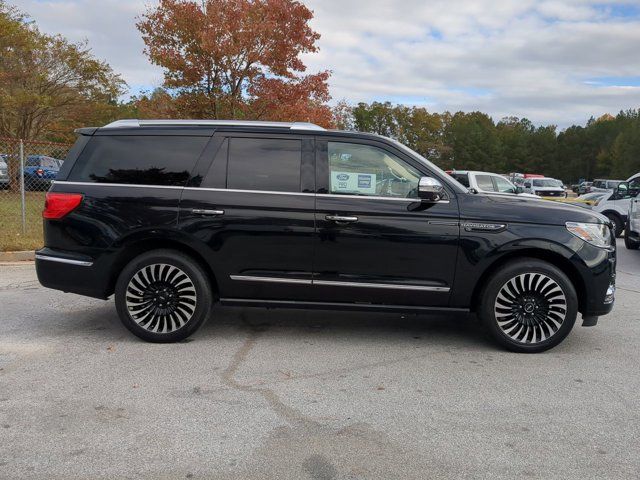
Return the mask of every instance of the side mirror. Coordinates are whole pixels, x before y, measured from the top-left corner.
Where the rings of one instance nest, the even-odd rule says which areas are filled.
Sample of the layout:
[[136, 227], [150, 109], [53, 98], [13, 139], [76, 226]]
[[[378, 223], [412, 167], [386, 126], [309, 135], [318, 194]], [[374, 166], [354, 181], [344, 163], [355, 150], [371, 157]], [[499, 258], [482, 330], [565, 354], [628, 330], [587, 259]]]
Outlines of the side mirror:
[[419, 181], [418, 190], [418, 197], [422, 200], [426, 202], [437, 202], [445, 197], [445, 192], [444, 188], [440, 182], [436, 179], [431, 177], [421, 177]]
[[622, 198], [626, 197], [629, 193], [629, 185], [627, 182], [623, 182], [618, 185], [616, 191], [618, 195], [618, 196]]
[[531, 188], [531, 183], [527, 182], [525, 184], [524, 182], [524, 187], [527, 188]]
[[516, 186], [516, 192], [514, 193], [519, 194], [525, 193], [524, 192], [524, 187], [522, 186]]

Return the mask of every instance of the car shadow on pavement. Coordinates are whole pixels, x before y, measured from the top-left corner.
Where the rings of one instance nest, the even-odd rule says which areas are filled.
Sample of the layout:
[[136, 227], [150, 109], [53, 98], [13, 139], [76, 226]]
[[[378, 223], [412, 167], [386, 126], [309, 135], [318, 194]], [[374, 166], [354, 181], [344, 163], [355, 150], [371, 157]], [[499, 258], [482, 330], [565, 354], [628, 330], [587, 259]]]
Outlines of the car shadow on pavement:
[[[218, 305], [213, 309], [211, 317], [196, 333], [182, 342], [205, 341], [259, 331], [269, 331], [270, 336], [277, 336], [295, 341], [321, 335], [326, 339], [333, 337], [337, 339], [351, 338], [355, 341], [374, 341], [387, 338], [422, 340], [441, 345], [470, 346], [478, 348], [495, 348], [486, 337], [475, 315], [458, 313], [442, 314], [408, 314], [369, 312], [350, 312], [326, 310], [279, 309], [224, 307]], [[141, 342], [121, 324], [112, 301], [94, 307], [58, 315], [58, 321], [49, 327], [58, 330], [50, 333], [63, 336], [80, 335], [88, 339], [117, 342]]]

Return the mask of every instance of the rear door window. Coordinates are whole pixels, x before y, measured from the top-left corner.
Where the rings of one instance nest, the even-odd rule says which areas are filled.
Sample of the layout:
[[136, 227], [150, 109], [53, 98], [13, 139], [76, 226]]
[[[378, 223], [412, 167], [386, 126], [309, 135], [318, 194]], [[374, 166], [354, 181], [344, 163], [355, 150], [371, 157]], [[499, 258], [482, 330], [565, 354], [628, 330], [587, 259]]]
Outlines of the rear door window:
[[291, 139], [269, 138], [231, 137], [229, 141], [229, 146], [227, 176], [227, 188], [231, 189], [265, 191], [290, 192], [300, 192], [300, 184], [302, 149], [302, 140]]
[[117, 135], [113, 136], [96, 136], [92, 137], [71, 171], [68, 180], [86, 182], [170, 186], [184, 186], [196, 162], [210, 138], [205, 136], [142, 136]]

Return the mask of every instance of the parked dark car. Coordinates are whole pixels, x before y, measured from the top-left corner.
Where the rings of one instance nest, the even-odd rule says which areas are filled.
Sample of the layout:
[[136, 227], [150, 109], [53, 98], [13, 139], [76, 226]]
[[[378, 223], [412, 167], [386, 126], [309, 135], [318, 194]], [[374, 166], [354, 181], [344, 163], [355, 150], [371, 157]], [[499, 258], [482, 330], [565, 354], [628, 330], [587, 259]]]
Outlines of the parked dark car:
[[190, 336], [211, 314], [213, 304], [403, 312], [476, 312], [497, 343], [517, 352], [540, 352], [560, 343], [571, 330], [580, 311], [585, 325], [595, 325], [599, 316], [608, 313], [613, 307], [616, 253], [607, 218], [582, 208], [508, 195], [472, 193], [431, 163], [396, 141], [370, 134], [325, 130], [311, 124], [215, 121], [120, 121], [102, 128], [83, 128], [47, 196], [44, 217], [45, 247], [36, 253], [38, 280], [47, 287], [104, 299], [114, 294], [117, 310], [125, 326], [137, 336], [152, 342], [174, 342]]
[[30, 155], [26, 158], [23, 175], [24, 174], [25, 189], [30, 190], [44, 190], [48, 189], [54, 179], [55, 180], [61, 166], [62, 161], [54, 158], [42, 155]]

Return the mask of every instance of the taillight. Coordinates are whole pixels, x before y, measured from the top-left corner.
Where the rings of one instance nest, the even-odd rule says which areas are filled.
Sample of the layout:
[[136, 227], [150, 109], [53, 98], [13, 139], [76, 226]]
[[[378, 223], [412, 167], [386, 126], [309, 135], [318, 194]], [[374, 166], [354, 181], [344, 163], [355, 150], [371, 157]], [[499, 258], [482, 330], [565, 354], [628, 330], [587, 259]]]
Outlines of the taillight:
[[83, 194], [69, 193], [57, 193], [49, 192], [46, 194], [45, 205], [43, 212], [43, 218], [48, 219], [59, 219], [64, 217], [80, 205], [83, 198]]

